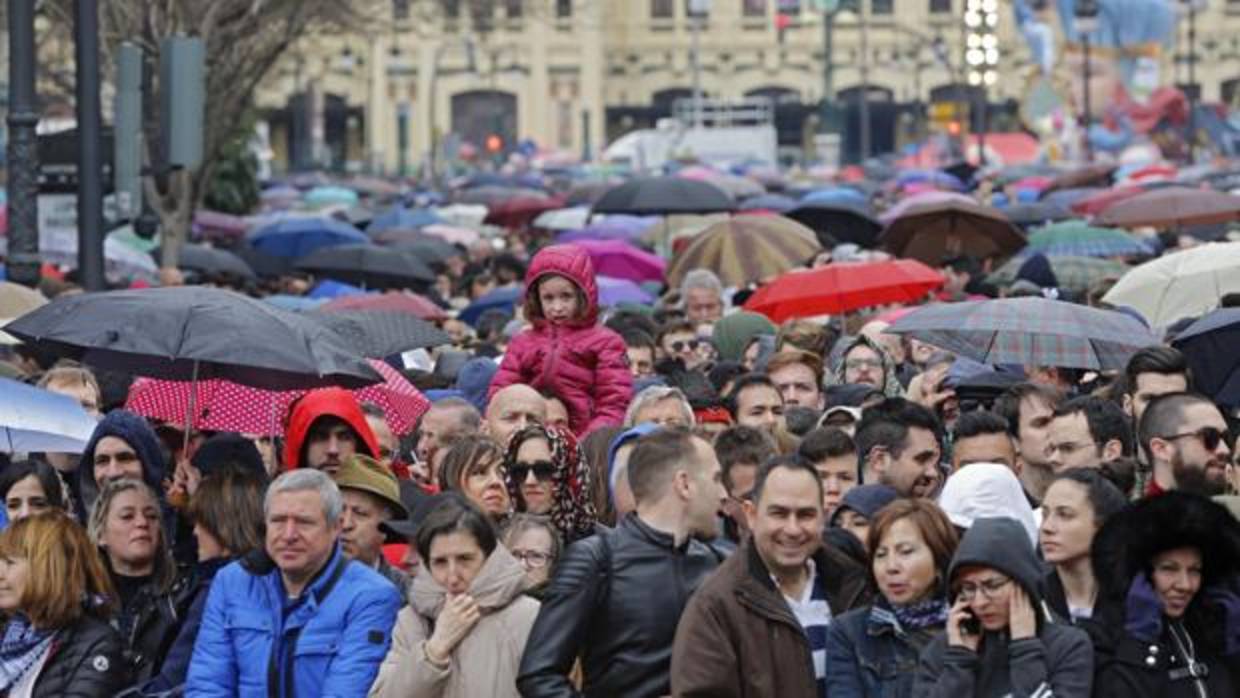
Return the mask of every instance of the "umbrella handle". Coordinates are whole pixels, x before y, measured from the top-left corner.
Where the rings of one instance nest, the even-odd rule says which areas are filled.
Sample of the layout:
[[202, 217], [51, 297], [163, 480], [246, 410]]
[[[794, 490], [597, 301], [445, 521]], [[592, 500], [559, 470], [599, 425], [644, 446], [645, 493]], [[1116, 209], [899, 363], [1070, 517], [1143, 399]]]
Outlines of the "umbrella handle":
[[191, 388], [185, 418], [185, 426], [183, 437], [182, 455], [187, 457], [188, 451], [188, 444], [193, 424], [193, 418], [196, 410], [198, 383], [198, 378], [200, 362], [195, 360], [192, 367]]

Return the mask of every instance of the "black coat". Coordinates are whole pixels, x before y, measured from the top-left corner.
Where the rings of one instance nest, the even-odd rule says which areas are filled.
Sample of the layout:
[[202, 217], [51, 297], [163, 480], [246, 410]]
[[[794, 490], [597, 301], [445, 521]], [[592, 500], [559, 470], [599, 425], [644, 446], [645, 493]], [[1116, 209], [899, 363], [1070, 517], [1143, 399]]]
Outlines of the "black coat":
[[[627, 515], [614, 530], [601, 532], [570, 545], [548, 586], [522, 658], [517, 685], [524, 698], [565, 698], [584, 694], [588, 697], [654, 698], [669, 694], [672, 647], [677, 625], [690, 596], [719, 563], [722, 556], [703, 543], [691, 540], [677, 547], [671, 536], [649, 527], [634, 514]], [[582, 659], [584, 686], [580, 694], [573, 689], [568, 677], [579, 654]]]
[[33, 693], [34, 698], [111, 698], [128, 684], [127, 665], [123, 658], [123, 648], [120, 636], [106, 623], [89, 616], [84, 616], [75, 623], [59, 632], [51, 647], [50, 653], [35, 682]]
[[166, 592], [160, 592], [152, 585], [145, 586], [134, 595], [113, 621], [112, 625], [121, 633], [126, 658], [132, 678], [139, 683], [149, 680], [160, 672], [163, 662], [174, 643], [196, 595], [192, 575], [181, 573]]
[[[1094, 696], [1098, 698], [1200, 698], [1195, 681], [1185, 675], [1186, 663], [1177, 651], [1166, 621], [1156, 641], [1146, 641], [1126, 630], [1124, 620], [1110, 613], [1083, 623], [1094, 644], [1095, 663]], [[1184, 626], [1193, 640], [1197, 661], [1206, 667], [1204, 682], [1209, 698], [1232, 698], [1240, 688], [1231, 674], [1240, 657], [1222, 658], [1214, 631], [1201, 615], [1194, 611]]]

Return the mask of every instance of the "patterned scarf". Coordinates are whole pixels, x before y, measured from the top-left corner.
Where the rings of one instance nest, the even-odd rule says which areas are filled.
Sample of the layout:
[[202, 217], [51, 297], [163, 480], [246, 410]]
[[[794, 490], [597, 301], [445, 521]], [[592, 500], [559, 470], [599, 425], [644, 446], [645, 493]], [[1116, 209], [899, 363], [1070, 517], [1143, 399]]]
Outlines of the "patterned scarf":
[[[505, 459], [505, 466], [509, 467], [517, 461], [517, 454], [521, 445], [530, 438], [542, 438], [548, 441], [555, 470], [552, 480], [552, 504], [549, 517], [561, 536], [565, 545], [593, 534], [596, 521], [595, 509], [591, 500], [590, 470], [575, 438], [570, 432], [558, 428], [533, 425], [515, 433], [510, 439]], [[509, 477], [507, 484], [512, 501], [521, 507], [520, 484]]]
[[16, 614], [9, 620], [0, 639], [0, 691], [7, 691], [13, 688], [32, 667], [37, 664], [48, 650], [55, 636], [55, 632], [38, 630], [22, 614]]
[[903, 605], [892, 605], [884, 598], [880, 596], [877, 605], [891, 615], [902, 630], [911, 631], [945, 625], [949, 614], [949, 607], [945, 600], [936, 596], [915, 603]]

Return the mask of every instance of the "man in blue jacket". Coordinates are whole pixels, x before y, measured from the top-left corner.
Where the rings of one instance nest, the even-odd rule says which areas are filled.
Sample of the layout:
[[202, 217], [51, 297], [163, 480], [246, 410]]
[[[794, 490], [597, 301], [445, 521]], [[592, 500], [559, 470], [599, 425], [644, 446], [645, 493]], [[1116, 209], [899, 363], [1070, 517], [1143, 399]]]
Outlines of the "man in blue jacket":
[[366, 695], [389, 648], [392, 628], [402, 601], [394, 586], [373, 570], [342, 555], [338, 541], [342, 526], [343, 499], [335, 483], [320, 470], [301, 469], [285, 473], [269, 487], [264, 504], [267, 531], [265, 553], [252, 555], [219, 571], [212, 584], [186, 683], [186, 695], [193, 698], [224, 697], [337, 698]]

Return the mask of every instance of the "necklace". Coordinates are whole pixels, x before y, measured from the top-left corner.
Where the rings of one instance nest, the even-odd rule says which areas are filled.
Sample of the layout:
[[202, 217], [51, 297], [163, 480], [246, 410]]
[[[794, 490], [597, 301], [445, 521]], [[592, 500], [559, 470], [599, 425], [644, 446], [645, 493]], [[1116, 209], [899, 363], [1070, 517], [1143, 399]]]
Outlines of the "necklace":
[[1172, 680], [1179, 680], [1185, 678], [1192, 678], [1199, 698], [1209, 698], [1204, 679], [1208, 674], [1207, 666], [1196, 661], [1195, 654], [1195, 647], [1191, 637], [1178, 621], [1171, 621], [1168, 625], [1172, 639], [1180, 654], [1185, 660], [1186, 668], [1172, 670], [1169, 674]]

